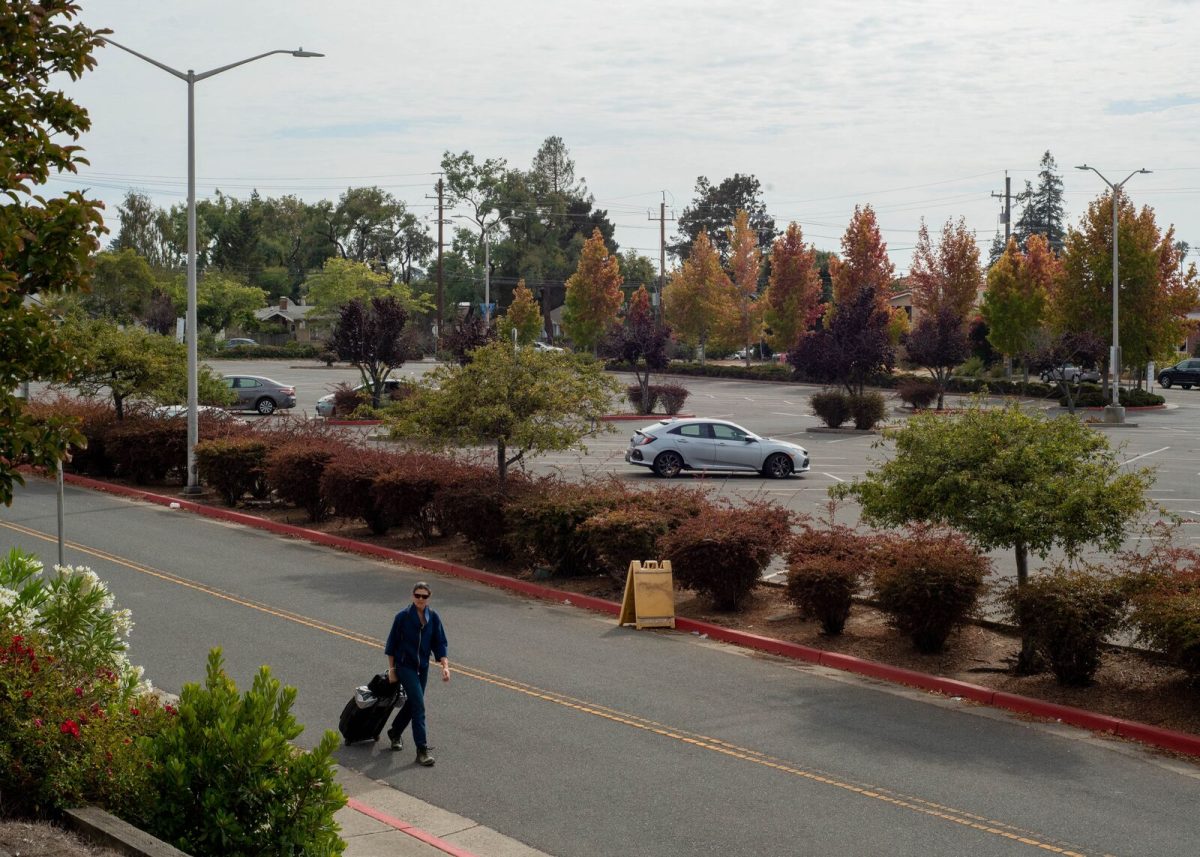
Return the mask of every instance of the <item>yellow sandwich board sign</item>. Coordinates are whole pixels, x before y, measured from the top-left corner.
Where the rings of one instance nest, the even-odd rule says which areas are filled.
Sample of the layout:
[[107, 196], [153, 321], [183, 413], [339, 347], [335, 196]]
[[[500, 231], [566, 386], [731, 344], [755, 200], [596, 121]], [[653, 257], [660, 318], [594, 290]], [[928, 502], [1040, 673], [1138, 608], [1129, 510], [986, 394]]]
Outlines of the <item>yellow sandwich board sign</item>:
[[632, 561], [629, 566], [618, 626], [634, 623], [637, 629], [665, 627], [675, 628], [673, 581], [671, 562], [665, 561]]

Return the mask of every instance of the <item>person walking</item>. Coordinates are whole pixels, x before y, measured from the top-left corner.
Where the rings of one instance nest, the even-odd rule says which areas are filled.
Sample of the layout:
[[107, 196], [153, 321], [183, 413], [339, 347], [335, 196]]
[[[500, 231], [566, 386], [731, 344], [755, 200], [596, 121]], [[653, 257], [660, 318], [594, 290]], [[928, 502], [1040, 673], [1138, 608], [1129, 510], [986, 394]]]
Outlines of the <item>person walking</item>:
[[411, 724], [417, 764], [428, 767], [435, 764], [427, 739], [424, 693], [426, 687], [431, 656], [440, 665], [443, 682], [450, 682], [450, 673], [446, 635], [439, 615], [427, 605], [432, 594], [429, 585], [422, 581], [412, 588], [412, 604], [396, 614], [384, 649], [389, 661], [388, 679], [392, 683], [401, 682], [408, 699], [396, 715], [388, 732], [392, 751], [403, 750], [402, 732]]

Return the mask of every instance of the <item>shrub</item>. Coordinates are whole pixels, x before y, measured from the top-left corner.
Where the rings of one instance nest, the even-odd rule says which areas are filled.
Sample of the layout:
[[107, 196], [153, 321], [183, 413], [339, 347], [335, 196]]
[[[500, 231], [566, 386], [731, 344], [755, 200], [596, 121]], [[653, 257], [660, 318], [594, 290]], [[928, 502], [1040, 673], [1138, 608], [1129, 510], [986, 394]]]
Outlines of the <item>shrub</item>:
[[339, 743], [337, 733], [327, 730], [313, 751], [301, 751], [291, 743], [304, 729], [290, 712], [296, 698], [296, 688], [282, 687], [266, 665], [260, 668], [249, 691], [239, 697], [235, 683], [225, 674], [219, 648], [209, 653], [205, 685], [185, 684], [180, 700], [179, 713], [154, 739], [149, 749], [155, 761], [152, 778], [158, 799], [144, 821], [147, 831], [195, 857], [214, 857], [232, 854], [283, 855], [338, 855], [344, 850], [333, 815], [347, 801], [334, 776], [333, 752]]
[[658, 387], [652, 385], [647, 387], [645, 397], [643, 397], [643, 390], [639, 383], [626, 387], [626, 395], [637, 414], [652, 414], [657, 403]]
[[514, 519], [520, 521], [520, 526], [512, 528], [509, 534], [515, 557], [529, 563], [547, 565], [555, 575], [589, 575], [603, 572], [605, 565], [593, 548], [592, 542], [582, 530], [582, 524], [593, 515], [623, 507], [630, 496], [628, 490], [615, 478], [583, 484], [566, 483], [553, 479], [546, 479], [538, 483], [535, 489], [516, 499], [510, 508]]
[[928, 381], [913, 379], [902, 379], [897, 386], [897, 391], [902, 401], [917, 410], [929, 408], [937, 398], [938, 390], [936, 385]]
[[186, 475], [187, 457], [187, 427], [185, 419], [159, 419], [132, 415], [110, 425], [104, 434], [104, 447], [117, 475], [140, 484], [163, 481], [169, 474]]
[[661, 554], [672, 563], [674, 579], [682, 585], [710, 598], [717, 610], [736, 610], [759, 582], [762, 572], [786, 542], [790, 532], [791, 516], [783, 507], [755, 500], [740, 508], [708, 506], [667, 534], [660, 540]]
[[1168, 550], [1156, 550], [1147, 555], [1134, 558], [1128, 563], [1132, 570], [1127, 586], [1131, 610], [1129, 619], [1138, 640], [1164, 655], [1175, 665], [1185, 671], [1193, 685], [1200, 685], [1200, 553], [1189, 549], [1173, 548]]
[[[1161, 405], [1166, 401], [1163, 397], [1143, 389], [1129, 389], [1121, 388], [1119, 392], [1119, 400], [1121, 405], [1125, 407], [1143, 407]], [[1091, 384], [1081, 385], [1075, 397], [1075, 406], [1080, 407], [1105, 407], [1111, 403], [1111, 392], [1106, 396], [1101, 387]], [[1060, 403], [1064, 406], [1068, 405], [1066, 397], [1060, 397]]]
[[509, 536], [512, 516], [510, 509], [519, 504], [532, 487], [529, 479], [519, 472], [509, 472], [504, 483], [499, 482], [494, 466], [481, 466], [457, 463], [439, 487], [432, 505], [433, 516], [444, 535], [459, 534], [465, 539], [484, 557], [507, 560], [512, 558], [514, 542]]
[[322, 471], [320, 479], [320, 491], [326, 503], [338, 517], [362, 520], [375, 535], [383, 535], [394, 523], [382, 506], [373, 489], [377, 478], [391, 467], [397, 456], [381, 451], [347, 447], [328, 462]]
[[972, 356], [962, 363], [954, 370], [954, 374], [958, 376], [972, 378], [979, 378], [983, 373], [985, 366], [983, 359], [978, 356]]
[[681, 411], [690, 393], [684, 386], [675, 384], [667, 384], [650, 387], [662, 403], [665, 411], [669, 415], [676, 415]]
[[244, 436], [202, 441], [195, 446], [195, 453], [199, 478], [219, 493], [227, 506], [235, 506], [246, 493], [255, 491], [257, 486], [265, 479], [264, 468], [267, 446], [263, 439], [253, 436]]
[[338, 418], [346, 418], [353, 414], [357, 408], [364, 404], [369, 404], [371, 396], [365, 391], [360, 391], [354, 386], [346, 382], [341, 382], [334, 387], [333, 394], [333, 417]]
[[821, 528], [807, 526], [793, 538], [787, 560], [787, 596], [804, 614], [813, 616], [820, 622], [823, 633], [830, 636], [841, 634], [850, 613], [853, 598], [858, 592], [864, 575], [870, 567], [877, 540], [871, 537], [860, 535], [850, 528], [830, 523]]
[[447, 477], [446, 459], [426, 453], [406, 453], [399, 456], [393, 456], [386, 469], [377, 476], [371, 487], [372, 499], [384, 517], [394, 525], [408, 527], [424, 542], [432, 536], [435, 525], [432, 506], [437, 492]]
[[586, 519], [580, 526], [580, 533], [588, 540], [591, 551], [597, 557], [604, 572], [618, 582], [625, 579], [630, 561], [656, 559], [658, 554], [658, 541], [669, 529], [668, 517], [665, 513], [633, 508], [621, 508], [603, 511]]
[[873, 574], [873, 587], [881, 609], [889, 615], [889, 624], [910, 638], [919, 653], [934, 653], [942, 651], [950, 634], [970, 617], [984, 588], [984, 580], [991, 568], [991, 560], [979, 554], [963, 536], [956, 532], [916, 526], [909, 537], [896, 537], [885, 541]]
[[1022, 628], [1026, 629], [1037, 651], [1049, 664], [1059, 684], [1070, 686], [1088, 686], [1100, 666], [1102, 646], [1107, 636], [1116, 630], [1121, 623], [1126, 601], [1120, 582], [1097, 566], [1074, 569], [1058, 566], [1046, 574], [1032, 578], [1023, 586], [1012, 585], [1003, 593], [1003, 601], [1011, 618]]
[[854, 422], [855, 428], [859, 430], [871, 430], [884, 418], [886, 407], [882, 394], [875, 392], [867, 392], [860, 395], [849, 396], [848, 402], [850, 415]]
[[140, 682], [141, 671], [127, 661], [125, 639], [132, 624], [128, 611], [114, 608], [109, 590], [89, 568], [63, 567], [47, 578], [42, 576], [42, 564], [36, 558], [13, 549], [0, 563], [0, 721], [0, 787], [6, 814], [47, 815], [67, 807], [95, 803], [121, 814], [149, 799], [146, 760], [139, 738], [160, 728], [164, 715], [153, 695]]
[[310, 521], [322, 521], [328, 514], [328, 504], [321, 490], [321, 478], [324, 468], [345, 445], [324, 438], [298, 436], [286, 441], [266, 455], [265, 467], [268, 483], [283, 501], [307, 511]]
[[850, 416], [849, 400], [845, 394], [839, 391], [833, 390], [814, 394], [810, 400], [814, 412], [829, 428], [836, 428], [842, 425]]
[[116, 423], [116, 413], [110, 400], [82, 399], [62, 394], [51, 397], [34, 399], [29, 403], [28, 410], [36, 419], [45, 420], [55, 416], [73, 418], [78, 421], [79, 430], [87, 439], [86, 447], [72, 445], [69, 451], [70, 457], [64, 464], [64, 469], [71, 472], [103, 476], [111, 473], [111, 465], [106, 454], [104, 439], [108, 428]]

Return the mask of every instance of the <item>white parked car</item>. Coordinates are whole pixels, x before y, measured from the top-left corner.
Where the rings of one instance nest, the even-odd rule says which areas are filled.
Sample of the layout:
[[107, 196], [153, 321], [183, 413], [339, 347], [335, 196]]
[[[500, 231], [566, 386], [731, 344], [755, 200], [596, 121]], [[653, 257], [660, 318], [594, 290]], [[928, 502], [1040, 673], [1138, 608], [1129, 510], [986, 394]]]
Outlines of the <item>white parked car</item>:
[[783, 478], [810, 470], [808, 451], [797, 444], [760, 436], [732, 422], [715, 419], [689, 418], [685, 419], [665, 419], [635, 431], [625, 455], [625, 462], [650, 468], [658, 475], [670, 479], [684, 470], [711, 470], [757, 472], [772, 478]]
[[[331, 393], [320, 398], [316, 405], [316, 413], [323, 418], [329, 418], [333, 416], [335, 408], [335, 394]], [[383, 397], [386, 401], [390, 395], [401, 388], [403, 383], [400, 379], [389, 378], [384, 381]], [[354, 389], [370, 399], [370, 392], [367, 385], [359, 384]]]
[[564, 352], [565, 349], [539, 341], [535, 341], [533, 344], [533, 348], [538, 351], [547, 352]]

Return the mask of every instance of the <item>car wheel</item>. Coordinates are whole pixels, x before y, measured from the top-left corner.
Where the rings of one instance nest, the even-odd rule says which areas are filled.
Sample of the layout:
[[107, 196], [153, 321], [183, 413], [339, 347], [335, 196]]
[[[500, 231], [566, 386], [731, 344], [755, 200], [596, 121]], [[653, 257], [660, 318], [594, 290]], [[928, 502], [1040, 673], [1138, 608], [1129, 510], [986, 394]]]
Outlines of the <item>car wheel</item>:
[[790, 458], [786, 455], [781, 453], [777, 453], [770, 456], [764, 464], [763, 474], [769, 478], [778, 479], [786, 478], [792, 474], [793, 470], [793, 466]]
[[264, 415], [272, 415], [276, 409], [276, 405], [274, 401], [268, 397], [262, 397], [257, 402], [255, 408], [258, 413]]
[[1171, 377], [1163, 375], [1159, 379], [1159, 384], [1165, 389], [1170, 389], [1172, 385]]
[[1191, 384], [1181, 384], [1182, 389], [1186, 390], [1190, 390], [1192, 386]]
[[672, 478], [678, 475], [683, 468], [684, 463], [682, 458], [678, 453], [671, 451], [666, 451], [656, 456], [653, 467], [654, 472], [661, 477], [666, 478]]

